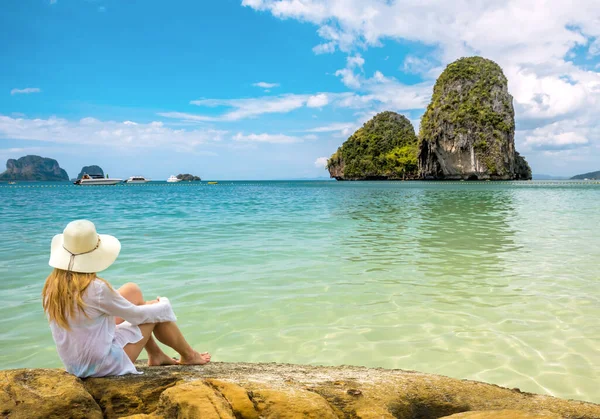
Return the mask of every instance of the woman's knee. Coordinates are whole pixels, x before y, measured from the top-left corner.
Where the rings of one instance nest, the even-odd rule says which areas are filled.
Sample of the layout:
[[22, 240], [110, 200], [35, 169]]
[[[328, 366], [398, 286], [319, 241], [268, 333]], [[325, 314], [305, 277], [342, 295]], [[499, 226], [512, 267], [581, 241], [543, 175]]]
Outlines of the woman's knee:
[[137, 284], [131, 282], [125, 284], [117, 290], [125, 299], [126, 299], [134, 304], [139, 305], [145, 304], [144, 303], [143, 295], [141, 289]]

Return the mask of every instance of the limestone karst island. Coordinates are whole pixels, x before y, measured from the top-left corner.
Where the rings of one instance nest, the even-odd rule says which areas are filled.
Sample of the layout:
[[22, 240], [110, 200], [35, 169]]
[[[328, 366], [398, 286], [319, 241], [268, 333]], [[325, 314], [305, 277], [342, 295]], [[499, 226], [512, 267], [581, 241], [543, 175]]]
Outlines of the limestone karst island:
[[512, 96], [508, 93], [507, 80], [501, 68], [491, 60], [479, 57], [461, 58], [447, 66], [435, 84], [431, 101], [421, 121], [420, 132], [417, 138], [413, 125], [407, 118], [394, 112], [385, 112], [378, 114], [352, 135], [329, 159], [327, 166], [331, 177], [341, 180], [528, 180], [532, 178], [531, 169], [525, 160], [515, 149], [515, 119]]

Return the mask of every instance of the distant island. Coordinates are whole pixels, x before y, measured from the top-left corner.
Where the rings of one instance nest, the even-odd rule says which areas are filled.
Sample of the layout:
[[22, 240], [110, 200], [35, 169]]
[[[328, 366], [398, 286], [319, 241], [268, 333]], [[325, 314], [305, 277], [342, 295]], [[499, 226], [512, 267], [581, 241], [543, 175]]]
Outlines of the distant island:
[[448, 66], [435, 83], [431, 102], [422, 118], [419, 136], [415, 135], [414, 129], [406, 117], [392, 112], [384, 112], [377, 115], [351, 136], [328, 160], [327, 168], [331, 177], [340, 180], [397, 180], [401, 179], [448, 180], [526, 180], [532, 179], [532, 172], [526, 160], [516, 152], [514, 142], [515, 123], [512, 96], [508, 93], [507, 80], [501, 68], [494, 62], [481, 57], [461, 58]]
[[574, 176], [570, 179], [573, 180], [583, 180], [587, 179], [594, 180], [600, 180], [600, 171], [594, 171], [596, 172], [591, 172]]
[[77, 177], [77, 179], [81, 179], [84, 174], [95, 175], [100, 175], [104, 176], [104, 172], [102, 168], [100, 166], [94, 165], [90, 165], [92, 166], [84, 166], [81, 170]]
[[201, 179], [200, 177], [189, 174], [178, 174], [176, 177], [182, 181], [201, 181]]
[[0, 174], [0, 181], [69, 181], [69, 177], [66, 171], [60, 167], [56, 160], [33, 155], [29, 155], [16, 159], [9, 159], [6, 164], [7, 170]]

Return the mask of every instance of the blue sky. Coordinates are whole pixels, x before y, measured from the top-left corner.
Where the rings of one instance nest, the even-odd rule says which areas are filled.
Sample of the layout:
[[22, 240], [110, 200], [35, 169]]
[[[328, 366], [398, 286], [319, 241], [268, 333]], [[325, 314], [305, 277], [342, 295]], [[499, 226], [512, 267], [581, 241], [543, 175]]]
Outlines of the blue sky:
[[98, 164], [113, 176], [126, 177], [139, 173], [156, 180], [187, 171], [209, 179], [276, 179], [327, 176], [322, 162], [357, 128], [377, 112], [389, 109], [407, 115], [418, 130], [420, 116], [430, 98], [433, 82], [446, 65], [461, 56], [482, 55], [501, 63], [508, 78], [517, 116], [516, 148], [527, 157], [535, 173], [568, 175], [600, 169], [600, 129], [596, 120], [600, 109], [600, 1], [580, 0], [565, 6], [561, 0], [486, 0], [474, 5], [468, 2], [400, 0], [239, 0], [157, 2], [116, 0], [6, 0], [0, 18], [0, 161], [31, 153], [54, 158], [74, 177], [83, 165]]

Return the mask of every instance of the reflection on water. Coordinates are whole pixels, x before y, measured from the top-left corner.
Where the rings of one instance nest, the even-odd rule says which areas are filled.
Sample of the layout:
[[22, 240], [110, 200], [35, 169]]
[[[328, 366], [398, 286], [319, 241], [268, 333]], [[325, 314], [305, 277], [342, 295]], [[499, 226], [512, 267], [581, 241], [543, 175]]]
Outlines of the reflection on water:
[[238, 182], [214, 186], [160, 186], [97, 188], [0, 188], [0, 237], [7, 238], [0, 241], [0, 284], [3, 300], [0, 310], [0, 364], [5, 368], [59, 366], [59, 361], [41, 310], [39, 295], [46, 274], [49, 239], [74, 218], [90, 218], [100, 230], [116, 235], [124, 245], [119, 260], [102, 275], [118, 286], [126, 281], [140, 282], [148, 297], [169, 296], [179, 317], [179, 323], [194, 345], [213, 352], [217, 361], [271, 361], [322, 364], [352, 364], [410, 369], [483, 380], [526, 390], [598, 402], [600, 288], [596, 264], [600, 256], [600, 213], [595, 209], [600, 201], [600, 186], [491, 183], [434, 183]]

